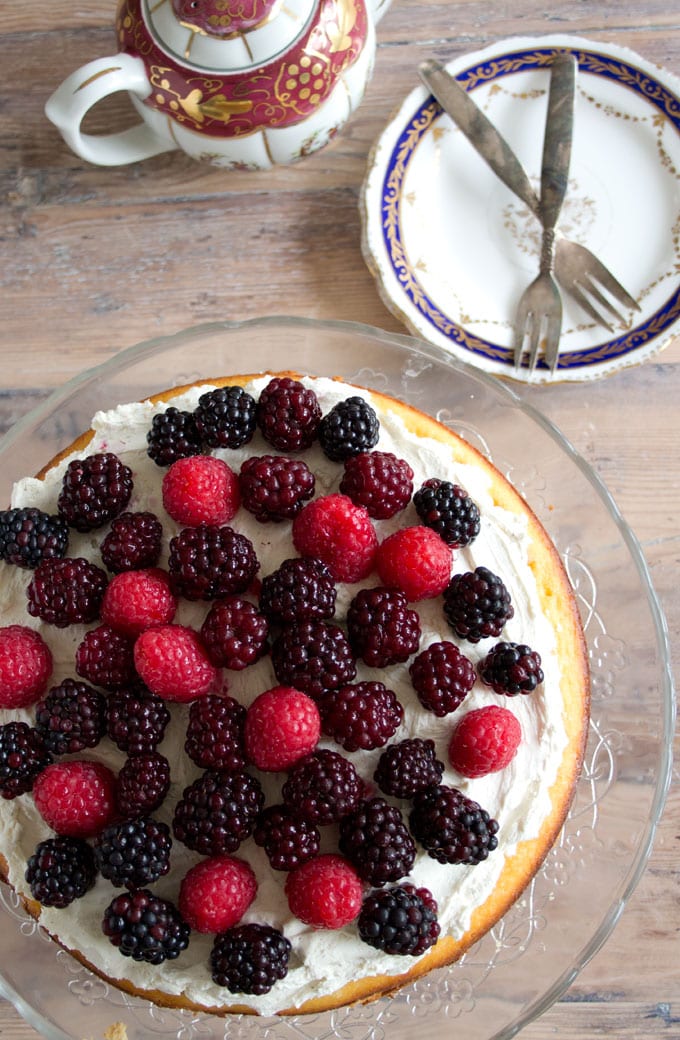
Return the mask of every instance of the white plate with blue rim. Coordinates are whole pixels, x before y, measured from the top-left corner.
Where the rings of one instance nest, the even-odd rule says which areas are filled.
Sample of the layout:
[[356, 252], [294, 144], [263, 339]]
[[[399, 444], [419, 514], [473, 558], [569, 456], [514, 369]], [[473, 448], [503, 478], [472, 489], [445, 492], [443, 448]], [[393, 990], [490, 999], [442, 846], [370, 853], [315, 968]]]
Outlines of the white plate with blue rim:
[[[565, 293], [559, 364], [552, 375], [540, 360], [531, 382], [588, 381], [643, 361], [662, 348], [680, 331], [680, 80], [627, 49], [568, 35], [507, 39], [446, 64], [516, 151], [538, 193], [551, 59], [557, 50], [570, 49], [578, 60], [574, 134], [568, 190], [558, 225], [559, 232], [591, 249], [635, 298], [641, 310], [624, 311], [609, 331], [594, 321]], [[424, 86], [419, 85], [407, 96], [373, 147], [362, 192], [363, 254], [387, 306], [414, 334], [447, 349], [461, 360], [494, 375], [528, 381], [527, 368], [515, 369], [512, 354], [514, 314], [521, 294], [538, 272], [541, 227], [526, 207], [496, 177]]]

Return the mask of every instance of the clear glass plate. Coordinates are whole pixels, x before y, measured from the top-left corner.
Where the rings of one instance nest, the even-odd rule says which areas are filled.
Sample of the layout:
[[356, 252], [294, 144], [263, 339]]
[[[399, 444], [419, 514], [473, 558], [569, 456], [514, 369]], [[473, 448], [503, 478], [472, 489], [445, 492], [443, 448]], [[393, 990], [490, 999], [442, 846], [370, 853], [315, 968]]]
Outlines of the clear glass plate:
[[417, 1032], [425, 1040], [454, 1025], [470, 1040], [508, 1039], [560, 997], [610, 934], [645, 867], [670, 780], [674, 703], [666, 625], [638, 544], [601, 481], [553, 425], [502, 383], [465, 368], [439, 347], [356, 324], [269, 317], [249, 322], [202, 325], [173, 336], [141, 343], [66, 384], [15, 426], [0, 443], [0, 500], [7, 501], [12, 481], [39, 468], [88, 426], [94, 412], [162, 389], [229, 373], [287, 369], [336, 376], [395, 396], [437, 417], [491, 458], [522, 492], [551, 535], [566, 564], [579, 601], [589, 647], [593, 681], [591, 727], [583, 773], [564, 830], [536, 878], [508, 915], [455, 965], [432, 974], [392, 998], [321, 1015], [274, 1019], [228, 1018], [164, 1009], [127, 995], [90, 972], [61, 948], [19, 907], [10, 889], [0, 887], [0, 989], [30, 1024], [53, 1040], [103, 1036], [115, 1022], [125, 1025], [128, 1040], [261, 1037], [270, 1040], [378, 1040]]

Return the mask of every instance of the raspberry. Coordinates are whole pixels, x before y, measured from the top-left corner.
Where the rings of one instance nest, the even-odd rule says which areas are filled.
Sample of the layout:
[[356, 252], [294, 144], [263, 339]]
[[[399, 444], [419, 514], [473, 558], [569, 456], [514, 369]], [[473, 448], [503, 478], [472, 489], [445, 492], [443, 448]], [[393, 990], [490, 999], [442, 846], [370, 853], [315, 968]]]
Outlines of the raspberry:
[[170, 541], [169, 571], [174, 592], [191, 600], [206, 600], [222, 598], [243, 593], [248, 589], [259, 567], [254, 548], [249, 539], [228, 526], [215, 527], [203, 524], [193, 528], [187, 528]]
[[115, 796], [116, 779], [113, 772], [102, 764], [82, 759], [75, 759], [48, 765], [36, 779], [33, 785], [33, 792], [36, 808], [46, 823], [59, 834], [82, 838], [93, 837], [111, 823], [116, 813]]
[[411, 832], [427, 851], [430, 856], [440, 863], [456, 863], [476, 865], [486, 859], [498, 844], [497, 838], [498, 824], [475, 802], [467, 798], [457, 789], [443, 784], [418, 791], [413, 800], [413, 807], [409, 819]]
[[303, 460], [269, 455], [248, 458], [242, 465], [239, 474], [239, 485], [243, 505], [260, 523], [290, 521], [298, 514], [305, 502], [312, 498], [315, 490], [315, 477]]
[[96, 877], [96, 867], [92, 848], [82, 839], [63, 836], [59, 836], [41, 841], [28, 861], [25, 876], [34, 898], [43, 905], [62, 909], [70, 905], [74, 900], [83, 896], [94, 885]]
[[357, 806], [363, 794], [363, 783], [353, 764], [338, 752], [322, 749], [305, 756], [293, 767], [282, 789], [283, 802], [289, 809], [315, 824], [326, 825], [337, 821]]
[[258, 781], [248, 773], [242, 772], [223, 774], [208, 770], [184, 790], [182, 797], [176, 806], [173, 821], [173, 831], [176, 837], [189, 848], [203, 855], [212, 856], [235, 852], [243, 841], [252, 834], [265, 797]]
[[418, 516], [425, 525], [438, 533], [447, 544], [454, 548], [459, 548], [470, 544], [478, 535], [480, 528], [480, 513], [476, 504], [465, 489], [448, 481], [443, 481], [437, 478], [431, 478], [425, 482], [415, 494], [413, 500]]
[[399, 880], [410, 872], [416, 857], [416, 846], [398, 808], [390, 805], [380, 796], [363, 803], [340, 821], [339, 849], [353, 865], [362, 880], [378, 887], [386, 883]]
[[170, 720], [170, 714], [163, 700], [140, 684], [137, 686], [115, 691], [109, 696], [107, 704], [107, 725], [109, 737], [123, 751], [133, 755], [138, 755], [153, 751], [163, 738], [166, 726]]
[[112, 578], [104, 594], [101, 609], [101, 618], [114, 630], [126, 636], [135, 637], [150, 627], [169, 624], [174, 617], [177, 607], [177, 600], [171, 589], [170, 580], [166, 572], [158, 568], [151, 568], [145, 570], [124, 572], [116, 575]]
[[124, 512], [112, 521], [110, 530], [103, 540], [100, 549], [103, 562], [112, 573], [152, 568], [156, 566], [161, 555], [162, 524], [152, 512]]
[[105, 828], [95, 839], [94, 848], [96, 864], [103, 877], [117, 887], [124, 886], [131, 890], [143, 888], [168, 873], [170, 866], [170, 853], [172, 842], [168, 825], [147, 816], [142, 818], [115, 823]]
[[117, 787], [117, 804], [120, 814], [127, 819], [148, 815], [158, 809], [163, 802], [170, 788], [170, 766], [168, 760], [155, 750], [128, 757], [119, 772]]
[[182, 411], [171, 405], [165, 412], [156, 413], [152, 420], [152, 425], [147, 434], [147, 453], [158, 466], [166, 467], [179, 459], [202, 453], [202, 443], [193, 414], [187, 411]]
[[33, 787], [35, 779], [52, 761], [52, 757], [37, 731], [24, 722], [11, 721], [0, 727], [0, 795], [7, 800], [12, 799], [28, 791]]
[[421, 632], [419, 615], [416, 611], [409, 608], [406, 596], [396, 588], [371, 587], [360, 591], [351, 602], [347, 614], [347, 626], [350, 643], [355, 654], [371, 667], [380, 668], [405, 661], [418, 650]]
[[239, 772], [246, 766], [244, 740], [244, 729], [246, 717], [246, 708], [231, 697], [209, 694], [191, 703], [184, 748], [191, 760], [201, 768], [227, 772]]
[[193, 414], [198, 432], [204, 443], [209, 447], [235, 449], [249, 442], [252, 438], [256, 428], [256, 404], [252, 396], [239, 386], [229, 386], [213, 389], [201, 395]]
[[256, 896], [258, 886], [254, 872], [244, 860], [226, 855], [218, 855], [200, 862], [188, 871], [181, 883], [178, 903], [181, 914], [190, 927], [201, 933], [221, 933], [238, 923]]
[[341, 461], [373, 448], [378, 442], [380, 430], [379, 420], [374, 409], [360, 396], [353, 396], [337, 403], [322, 419], [318, 431], [319, 442], [326, 456], [333, 461]]
[[258, 818], [253, 837], [257, 845], [264, 848], [272, 869], [282, 871], [290, 871], [317, 855], [320, 850], [320, 832], [314, 824], [292, 812], [283, 805], [273, 805], [264, 809]]
[[361, 453], [345, 460], [344, 471], [339, 487], [340, 492], [350, 497], [355, 504], [364, 507], [373, 519], [389, 519], [404, 509], [410, 501], [413, 490], [413, 471], [408, 463], [391, 453], [374, 451]]
[[291, 913], [301, 921], [315, 928], [339, 929], [356, 919], [361, 909], [362, 883], [351, 864], [339, 855], [327, 853], [310, 860], [298, 867], [287, 876], [285, 889]]
[[328, 567], [319, 560], [310, 557], [285, 559], [277, 569], [262, 579], [260, 595], [260, 609], [272, 623], [286, 624], [315, 619], [329, 619], [335, 614], [336, 588]]
[[75, 666], [78, 675], [96, 685], [108, 690], [115, 690], [132, 683], [137, 678], [134, 666], [133, 641], [107, 625], [103, 624], [87, 632], [76, 650]]
[[377, 545], [377, 536], [368, 513], [363, 507], [355, 505], [347, 495], [330, 494], [318, 498], [305, 505], [293, 522], [292, 532], [294, 545], [301, 556], [318, 558], [326, 564], [335, 581], [356, 582], [367, 577], [373, 568]]
[[7, 709], [23, 708], [33, 704], [44, 692], [52, 672], [53, 660], [50, 649], [39, 633], [25, 626], [11, 625], [0, 629], [0, 708]]
[[0, 511], [0, 560], [22, 568], [33, 569], [44, 559], [63, 557], [67, 550], [69, 538], [68, 524], [61, 517], [45, 513], [38, 509], [28, 507]]
[[427, 598], [433, 598], [443, 592], [451, 579], [452, 551], [434, 530], [424, 526], [413, 526], [400, 529], [387, 537], [378, 548], [375, 560], [376, 568], [382, 584], [400, 589], [410, 601], [418, 601]]
[[251, 602], [238, 598], [233, 598], [214, 603], [201, 626], [200, 635], [214, 666], [240, 671], [261, 658], [267, 652], [269, 626], [267, 620]]
[[261, 392], [257, 408], [257, 422], [266, 441], [280, 451], [293, 452], [309, 448], [316, 438], [321, 416], [321, 409], [314, 391], [306, 388], [297, 380], [287, 377], [278, 377], [271, 380]]
[[27, 589], [28, 603], [27, 610], [30, 615], [61, 628], [77, 623], [88, 623], [97, 620], [108, 579], [106, 573], [100, 568], [82, 558], [65, 558], [61, 559], [46, 559], [39, 564]]
[[489, 706], [468, 712], [460, 721], [453, 732], [449, 745], [449, 760], [454, 769], [464, 776], [472, 778], [480, 777], [500, 770], [506, 767], [514, 757], [521, 739], [521, 727], [513, 713], [503, 707]]
[[485, 684], [493, 688], [496, 693], [511, 696], [532, 693], [544, 678], [539, 654], [526, 645], [509, 642], [497, 643], [478, 666], [480, 677]]
[[262, 771], [278, 771], [288, 769], [316, 746], [320, 733], [320, 719], [318, 707], [309, 696], [291, 687], [277, 686], [258, 695], [248, 709], [245, 725], [245, 745], [248, 759]]
[[139, 636], [135, 644], [134, 655], [137, 672], [149, 690], [166, 700], [187, 702], [211, 692], [218, 685], [218, 671], [211, 663], [198, 635], [193, 629], [179, 625], [167, 625], [148, 629]]
[[240, 506], [240, 496], [237, 476], [225, 462], [213, 456], [194, 455], [189, 458], [180, 459], [173, 463], [164, 475], [162, 483], [162, 494], [163, 504], [168, 514], [179, 524], [195, 527], [201, 524], [219, 525], [231, 520]]
[[437, 919], [437, 904], [428, 889], [416, 887], [410, 884], [403, 884], [378, 892], [371, 892], [364, 900], [358, 921], [358, 929], [361, 939], [371, 946], [390, 954], [418, 956], [434, 944], [441, 932]]
[[153, 895], [149, 890], [140, 889], [116, 896], [105, 910], [102, 925], [103, 932], [124, 956], [156, 965], [175, 958], [189, 945], [190, 928], [182, 919], [176, 907], [171, 902]]
[[398, 798], [412, 798], [419, 790], [440, 783], [444, 769], [444, 764], [436, 758], [434, 741], [417, 738], [410, 738], [389, 746], [381, 753], [374, 775], [374, 780], [383, 792]]
[[67, 678], [58, 685], [52, 687], [44, 698], [37, 704], [35, 728], [42, 736], [46, 746], [55, 755], [74, 753], [96, 746], [106, 732], [106, 700], [103, 694], [86, 683]]
[[326, 690], [336, 689], [352, 680], [356, 673], [356, 664], [351, 647], [343, 631], [336, 625], [322, 621], [313, 620], [284, 628], [272, 645], [271, 659], [276, 677], [280, 684], [293, 687], [306, 693], [316, 699]]
[[233, 993], [254, 994], [260, 995], [269, 992], [275, 982], [287, 975], [291, 943], [280, 931], [268, 925], [249, 923], [226, 931], [215, 938], [210, 960], [213, 981]]
[[409, 670], [412, 682], [422, 706], [438, 717], [443, 717], [458, 708], [475, 683], [475, 671], [472, 662], [450, 641], [440, 641], [432, 644], [419, 654], [412, 663]]
[[122, 512], [128, 504], [133, 488], [132, 472], [114, 453], [97, 453], [82, 459], [73, 460], [66, 469], [57, 505], [59, 514], [70, 526], [81, 532], [88, 532], [107, 523]]
[[505, 622], [515, 615], [509, 594], [501, 579], [485, 567], [478, 567], [475, 571], [454, 575], [444, 594], [444, 613], [453, 630], [459, 636], [475, 644], [484, 638], [500, 635]]
[[368, 681], [346, 686], [323, 695], [320, 701], [323, 731], [348, 751], [369, 750], [385, 745], [394, 734], [402, 722], [404, 711], [395, 694], [381, 683]]

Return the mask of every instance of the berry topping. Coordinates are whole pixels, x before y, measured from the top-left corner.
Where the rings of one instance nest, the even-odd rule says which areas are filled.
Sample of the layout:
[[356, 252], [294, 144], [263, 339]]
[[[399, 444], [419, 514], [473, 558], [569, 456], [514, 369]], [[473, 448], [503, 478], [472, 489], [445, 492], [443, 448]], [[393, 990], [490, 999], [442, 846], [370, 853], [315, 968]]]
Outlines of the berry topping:
[[287, 975], [291, 943], [280, 931], [268, 925], [249, 923], [226, 931], [215, 938], [210, 960], [213, 981], [233, 993], [253, 994], [260, 995], [268, 992], [276, 982]]
[[363, 783], [353, 764], [340, 753], [323, 748], [303, 758], [292, 768], [282, 790], [283, 801], [287, 807], [313, 823], [324, 825], [335, 822], [355, 808], [363, 796]]
[[380, 682], [367, 681], [344, 686], [337, 690], [324, 693], [320, 699], [323, 732], [334, 739], [347, 751], [370, 750], [385, 745], [398, 729], [403, 719], [403, 708], [394, 693]]
[[30, 790], [36, 778], [53, 760], [39, 733], [25, 722], [11, 721], [0, 727], [0, 795], [6, 799], [12, 799]]
[[406, 507], [410, 501], [413, 490], [413, 471], [408, 463], [391, 453], [374, 451], [361, 453], [345, 460], [344, 471], [339, 487], [340, 492], [350, 497], [354, 503], [364, 507], [372, 518], [377, 519], [391, 518]]
[[326, 457], [334, 461], [341, 461], [373, 448], [379, 440], [380, 426], [376, 412], [369, 403], [359, 396], [353, 396], [336, 404], [320, 423], [318, 433], [319, 441]]
[[473, 664], [451, 641], [441, 641], [433, 643], [418, 655], [412, 663], [409, 670], [412, 682], [420, 702], [424, 708], [440, 718], [452, 712], [460, 705], [472, 688], [476, 678]]
[[213, 456], [195, 455], [189, 458], [180, 459], [173, 463], [164, 475], [162, 483], [162, 494], [163, 504], [168, 514], [179, 524], [195, 527], [201, 524], [217, 525], [227, 523], [236, 513], [240, 504], [240, 496], [237, 476], [225, 462]]
[[290, 871], [317, 855], [320, 850], [320, 832], [316, 826], [304, 818], [292, 812], [283, 805], [274, 805], [265, 808], [258, 818], [253, 837], [257, 845], [264, 848], [272, 869], [282, 871]]
[[467, 798], [458, 789], [443, 785], [422, 789], [414, 796], [412, 809], [409, 820], [412, 834], [423, 846], [431, 857], [441, 863], [479, 864], [498, 846], [497, 832], [499, 826], [477, 803]]
[[28, 861], [25, 876], [34, 898], [43, 905], [62, 909], [70, 905], [74, 900], [83, 896], [94, 884], [96, 877], [95, 859], [91, 845], [79, 838], [60, 836], [40, 842]]
[[340, 821], [339, 849], [353, 865], [362, 880], [376, 886], [399, 880], [410, 872], [416, 857], [416, 846], [398, 808], [390, 805], [382, 797], [376, 797], [362, 804]]
[[109, 697], [107, 703], [107, 727], [109, 736], [121, 750], [131, 755], [138, 755], [154, 750], [162, 740], [167, 725], [170, 720], [170, 714], [163, 700], [140, 684], [132, 688], [123, 689], [113, 692]]
[[480, 677], [485, 684], [493, 688], [496, 693], [512, 696], [532, 693], [544, 678], [539, 654], [526, 645], [509, 642], [497, 643], [478, 666]]
[[145, 888], [132, 892], [127, 892], [116, 896], [105, 910], [102, 925], [103, 932], [124, 956], [156, 965], [175, 958], [189, 945], [190, 928], [182, 919], [176, 907], [170, 902], [154, 895]]
[[33, 569], [44, 559], [63, 557], [67, 550], [69, 538], [68, 526], [65, 520], [58, 516], [47, 514], [36, 508], [27, 507], [0, 511], [0, 560], [22, 568]]
[[168, 760], [155, 750], [128, 757], [119, 772], [117, 787], [117, 804], [120, 814], [127, 819], [148, 815], [158, 809], [163, 802], [170, 788], [170, 766]]
[[186, 528], [170, 541], [169, 571], [174, 592], [191, 600], [210, 600], [241, 594], [248, 589], [259, 567], [259, 563], [252, 543], [247, 537], [228, 526], [217, 527], [202, 524], [194, 528]]
[[465, 489], [448, 481], [432, 478], [425, 482], [415, 494], [413, 499], [416, 510], [423, 524], [435, 531], [450, 547], [459, 548], [468, 545], [477, 537], [480, 529], [480, 514], [477, 505], [469, 496]]
[[77, 674], [90, 682], [107, 690], [114, 690], [133, 683], [136, 677], [134, 665], [133, 641], [126, 636], [116, 631], [108, 625], [104, 624], [87, 632], [76, 650], [75, 665]]
[[25, 626], [19, 625], [10, 625], [0, 629], [0, 708], [11, 709], [26, 707], [34, 703], [44, 692], [52, 672], [53, 662], [51, 651], [39, 633]]
[[113, 573], [151, 568], [157, 565], [161, 552], [162, 526], [157, 517], [151, 512], [124, 512], [112, 521], [110, 530], [103, 540], [101, 546], [101, 556], [106, 567]]
[[200, 396], [197, 407], [193, 413], [197, 430], [204, 443], [209, 447], [235, 449], [249, 442], [252, 438], [256, 428], [256, 404], [252, 396], [239, 386], [228, 386], [210, 390]]
[[201, 437], [198, 431], [193, 414], [171, 406], [165, 411], [154, 415], [151, 428], [147, 434], [147, 453], [158, 466], [168, 466], [179, 459], [202, 453]]
[[147, 816], [114, 824], [105, 828], [97, 837], [94, 843], [95, 860], [100, 873], [116, 887], [124, 886], [131, 890], [142, 888], [168, 873], [170, 866], [170, 854], [172, 839], [167, 825]]
[[434, 741], [417, 738], [410, 738], [389, 746], [381, 753], [374, 775], [374, 780], [383, 792], [398, 798], [412, 798], [419, 790], [440, 783], [444, 769], [444, 763], [436, 758]]
[[461, 775], [472, 778], [480, 777], [505, 768], [514, 757], [521, 740], [521, 726], [511, 711], [499, 706], [487, 706], [469, 712], [460, 720], [452, 734], [449, 746], [449, 762]]
[[313, 750], [318, 741], [320, 733], [320, 720], [319, 711], [314, 701], [302, 691], [286, 686], [278, 686], [261, 693], [248, 708], [245, 726], [245, 745], [248, 759], [262, 771], [279, 771], [288, 769], [301, 758]]
[[257, 408], [257, 422], [266, 441], [278, 450], [290, 452], [302, 450], [310, 447], [316, 437], [321, 417], [321, 409], [314, 391], [306, 388], [297, 380], [287, 377], [278, 377], [272, 379], [261, 392]]
[[261, 658], [267, 651], [269, 626], [266, 618], [248, 601], [236, 597], [214, 603], [201, 626], [200, 635], [214, 666], [240, 671]]
[[96, 453], [85, 458], [73, 460], [66, 469], [57, 505], [59, 514], [70, 526], [81, 532], [87, 532], [104, 525], [120, 514], [128, 504], [133, 489], [132, 472], [114, 453]]
[[336, 581], [357, 582], [367, 577], [373, 568], [377, 545], [377, 536], [368, 513], [363, 507], [355, 505], [348, 496], [340, 494], [330, 494], [318, 498], [305, 505], [293, 522], [293, 542], [301, 556], [318, 558], [327, 565], [332, 576]]
[[97, 745], [106, 732], [106, 699], [103, 694], [86, 683], [67, 678], [58, 685], [53, 686], [37, 705], [35, 727], [42, 737], [46, 746], [55, 755], [74, 753]]
[[277, 570], [263, 577], [260, 594], [260, 609], [272, 623], [288, 624], [315, 619], [329, 619], [335, 614], [336, 588], [328, 567], [319, 560], [310, 557], [285, 559]]
[[79, 623], [88, 623], [97, 620], [108, 579], [106, 572], [82, 558], [65, 558], [61, 559], [46, 559], [37, 566], [32, 580], [27, 589], [28, 603], [28, 613], [60, 628]]
[[243, 506], [262, 523], [291, 520], [299, 513], [305, 502], [312, 498], [315, 490], [315, 477], [303, 460], [278, 456], [267, 455], [248, 459], [242, 464], [239, 476], [239, 484]]
[[212, 664], [198, 635], [193, 629], [179, 625], [167, 625], [148, 629], [139, 636], [135, 644], [134, 655], [137, 672], [145, 684], [152, 692], [169, 701], [187, 702], [213, 691], [218, 686], [218, 671]]
[[173, 831], [176, 837], [189, 848], [207, 856], [215, 856], [235, 852], [243, 841], [252, 834], [259, 814], [263, 806], [264, 796], [259, 783], [255, 778], [244, 772], [224, 774], [209, 770], [187, 787], [176, 806], [173, 821]]
[[478, 567], [475, 571], [454, 575], [444, 594], [444, 613], [454, 632], [460, 637], [474, 643], [491, 636], [499, 636], [506, 621], [513, 617], [514, 611], [509, 593], [501, 579], [485, 567]]
[[424, 526], [413, 526], [400, 529], [387, 537], [378, 548], [375, 559], [376, 569], [383, 585], [400, 589], [410, 602], [435, 597], [444, 591], [450, 581], [452, 561], [452, 550], [434, 531]]
[[347, 614], [347, 624], [350, 643], [356, 655], [371, 667], [380, 668], [405, 661], [418, 650], [421, 632], [419, 615], [416, 611], [409, 608], [406, 596], [396, 588], [371, 587], [360, 591], [351, 602]]
[[171, 589], [170, 580], [166, 572], [158, 568], [152, 568], [144, 570], [124, 572], [116, 575], [112, 578], [104, 594], [101, 609], [101, 617], [110, 627], [124, 635], [134, 638], [145, 630], [153, 626], [170, 624], [177, 610], [177, 600]]
[[237, 772], [243, 770], [246, 764], [244, 729], [246, 717], [246, 708], [232, 697], [209, 694], [191, 703], [184, 747], [186, 752], [193, 762], [202, 768], [225, 772]]
[[254, 872], [244, 860], [226, 855], [221, 855], [203, 860], [190, 869], [181, 882], [179, 898], [179, 910], [190, 927], [201, 933], [221, 933], [238, 923], [256, 896], [258, 886]]
[[349, 862], [339, 855], [330, 853], [317, 856], [298, 867], [287, 876], [285, 889], [291, 913], [300, 920], [314, 928], [339, 929], [356, 919], [361, 909], [362, 891], [362, 882]]
[[418, 956], [436, 942], [440, 932], [440, 927], [437, 920], [437, 905], [429, 890], [408, 884], [403, 884], [381, 891], [369, 893], [364, 900], [358, 922], [359, 935], [364, 942], [389, 954]]
[[339, 626], [324, 621], [312, 620], [284, 628], [272, 645], [271, 659], [275, 674], [280, 684], [293, 687], [317, 699], [325, 690], [333, 690], [352, 681], [356, 673], [356, 662], [350, 645], [343, 631]]
[[116, 813], [116, 777], [110, 769], [102, 764], [82, 759], [75, 759], [47, 765], [33, 783], [33, 794], [36, 807], [45, 822], [59, 834], [82, 838], [93, 837], [111, 823]]

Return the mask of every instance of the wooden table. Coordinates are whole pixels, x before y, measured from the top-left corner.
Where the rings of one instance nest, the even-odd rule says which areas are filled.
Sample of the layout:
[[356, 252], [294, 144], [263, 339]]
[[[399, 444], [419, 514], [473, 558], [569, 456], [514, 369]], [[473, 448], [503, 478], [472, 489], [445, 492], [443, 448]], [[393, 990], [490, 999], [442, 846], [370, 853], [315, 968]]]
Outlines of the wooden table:
[[[529, 0], [395, 0], [380, 26], [376, 70], [363, 105], [332, 145], [296, 167], [258, 174], [222, 172], [172, 153], [133, 167], [108, 169], [90, 167], [72, 155], [42, 113], [45, 99], [70, 70], [113, 49], [113, 4], [99, 0], [35, 0], [5, 6], [0, 24], [0, 175], [2, 179], [0, 294], [0, 424], [3, 430], [50, 390], [79, 371], [150, 335], [172, 332], [201, 321], [278, 314], [357, 320], [397, 332], [404, 330], [382, 304], [360, 253], [359, 193], [369, 148], [398, 100], [415, 85], [416, 62], [430, 54], [445, 60], [505, 36], [561, 31], [625, 45], [680, 75], [680, 16], [666, 0], [570, 0], [542, 6]], [[584, 388], [565, 385], [534, 389], [533, 402], [553, 419], [606, 482], [640, 541], [668, 619], [677, 667], [680, 626], [679, 560], [680, 470], [679, 457], [680, 338], [651, 361]], [[610, 939], [555, 1006], [521, 1033], [528, 1040], [554, 1036], [584, 1040], [605, 1034], [638, 1040], [680, 1038], [680, 973], [678, 965], [680, 910], [679, 786], [675, 782], [648, 869]], [[0, 1001], [0, 1037], [23, 1040], [36, 1036], [8, 1003]], [[117, 98], [91, 117], [92, 128], [127, 124], [127, 100]]]

